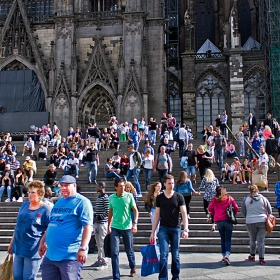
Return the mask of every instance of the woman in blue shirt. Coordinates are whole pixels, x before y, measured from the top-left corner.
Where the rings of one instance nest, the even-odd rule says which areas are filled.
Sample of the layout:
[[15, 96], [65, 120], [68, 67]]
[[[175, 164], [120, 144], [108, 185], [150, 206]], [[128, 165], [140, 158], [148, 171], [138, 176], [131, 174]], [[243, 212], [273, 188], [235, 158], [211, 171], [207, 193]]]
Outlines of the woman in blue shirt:
[[42, 200], [45, 194], [44, 185], [41, 181], [33, 181], [28, 184], [28, 195], [29, 201], [22, 204], [18, 214], [16, 227], [7, 252], [10, 254], [14, 253], [13, 276], [15, 280], [35, 280], [42, 260], [38, 253], [38, 249], [40, 241], [46, 230], [49, 223], [50, 213], [53, 205], [49, 204], [45, 204]]

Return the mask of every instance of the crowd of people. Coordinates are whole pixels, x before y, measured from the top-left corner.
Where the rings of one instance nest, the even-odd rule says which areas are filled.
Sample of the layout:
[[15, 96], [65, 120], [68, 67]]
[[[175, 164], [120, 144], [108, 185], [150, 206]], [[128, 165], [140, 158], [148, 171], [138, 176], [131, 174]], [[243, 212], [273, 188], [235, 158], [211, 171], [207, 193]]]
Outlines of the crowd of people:
[[[35, 279], [41, 264], [43, 279], [52, 279], [59, 275], [64, 279], [79, 279], [82, 266], [87, 258], [88, 245], [94, 228], [96, 242], [98, 250], [97, 259], [91, 266], [98, 271], [108, 267], [108, 260], [105, 256], [104, 243], [106, 235], [110, 234], [113, 279], [120, 279], [119, 264], [119, 243], [122, 236], [129, 264], [131, 277], [136, 276], [136, 262], [133, 249], [133, 234], [137, 233], [137, 227], [139, 214], [137, 202], [142, 196], [142, 188], [139, 181], [140, 170], [143, 170], [146, 191], [145, 208], [152, 224], [150, 239], [151, 244], [158, 240], [160, 251], [160, 268], [159, 279], [167, 279], [168, 271], [168, 248], [170, 243], [172, 259], [171, 272], [174, 279], [179, 279], [180, 269], [180, 260], [179, 256], [180, 238], [188, 238], [189, 232], [190, 206], [192, 195], [200, 195], [203, 190], [203, 205], [207, 220], [212, 226], [212, 231], [218, 230], [221, 238], [222, 261], [226, 265], [230, 265], [231, 240], [233, 225], [227, 221], [226, 208], [232, 203], [235, 215], [238, 211], [238, 206], [235, 201], [219, 183], [219, 178], [223, 183], [226, 179], [237, 185], [239, 179], [242, 184], [249, 184], [249, 195], [245, 197], [241, 207], [241, 212], [246, 218], [246, 225], [250, 238], [250, 261], [255, 261], [257, 241], [260, 265], [264, 265], [265, 218], [271, 213], [270, 203], [259, 191], [258, 187], [252, 183], [254, 172], [267, 176], [270, 158], [266, 151], [278, 142], [269, 143], [276, 130], [270, 131], [264, 126], [261, 136], [268, 137], [264, 142], [260, 137], [260, 132], [250, 113], [248, 122], [236, 134], [239, 144], [239, 153], [235, 150], [235, 146], [227, 138], [227, 117], [225, 109], [217, 118], [213, 126], [205, 127], [202, 144], [194, 151], [191, 132], [185, 124], [179, 125], [171, 114], [164, 113], [159, 125], [153, 117], [146, 123], [143, 117], [139, 122], [135, 119], [130, 126], [127, 122], [120, 124], [114, 116], [108, 122], [108, 127], [100, 131], [95, 124], [89, 124], [87, 131], [83, 134], [79, 129], [70, 128], [67, 137], [61, 137], [59, 129], [54, 122], [52, 130], [49, 125], [36, 129], [34, 139], [28, 138], [22, 150], [22, 156], [28, 153], [22, 166], [16, 158], [17, 150], [9, 135], [2, 140], [1, 151], [2, 155], [0, 163], [1, 179], [0, 197], [7, 191], [7, 202], [14, 201], [23, 202], [24, 195], [28, 195], [29, 200], [21, 205], [14, 234], [7, 252], [15, 254], [14, 279]], [[98, 196], [94, 208], [89, 200], [78, 193], [77, 180], [84, 165], [87, 165], [87, 176], [89, 184], [95, 183]], [[99, 152], [112, 149], [113, 153], [112, 157], [108, 157], [104, 166], [104, 177], [114, 179], [114, 194], [107, 196], [105, 183], [97, 179], [100, 163]], [[178, 146], [179, 158], [185, 161], [185, 166], [176, 181], [172, 174], [173, 166], [172, 155]], [[45, 160], [49, 167], [41, 181], [33, 180], [37, 171], [36, 160]], [[249, 142], [254, 150], [253, 159], [246, 158], [246, 149]], [[216, 177], [211, 168], [213, 162], [217, 163], [220, 172]], [[127, 141], [127, 151], [120, 152], [120, 141]], [[196, 189], [196, 174], [198, 168], [202, 183]], [[64, 170], [64, 176], [58, 181], [56, 167]], [[23, 242], [27, 243], [31, 237], [34, 247], [18, 246]], [[152, 183], [152, 172], [158, 172], [158, 181]], [[56, 192], [57, 200], [50, 199], [52, 192]], [[226, 163], [227, 158], [233, 158], [232, 164]], [[145, 147], [139, 152], [141, 140]], [[153, 146], [160, 142], [156, 153]], [[239, 157], [244, 157], [243, 165], [239, 162]], [[270, 154], [275, 160], [276, 152]], [[242, 144], [248, 136], [248, 143]], [[265, 189], [269, 190], [267, 179]], [[168, 143], [170, 139], [174, 140], [173, 144]], [[254, 144], [259, 141], [259, 148]]]

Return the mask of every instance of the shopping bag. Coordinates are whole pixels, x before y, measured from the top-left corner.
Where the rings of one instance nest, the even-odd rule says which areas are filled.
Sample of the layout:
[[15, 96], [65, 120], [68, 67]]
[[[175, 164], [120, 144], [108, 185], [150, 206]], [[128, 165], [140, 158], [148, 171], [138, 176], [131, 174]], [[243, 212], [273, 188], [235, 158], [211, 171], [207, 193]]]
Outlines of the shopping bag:
[[265, 175], [262, 174], [252, 173], [252, 185], [255, 185], [259, 187], [266, 188], [266, 184], [267, 180], [265, 176]]
[[140, 251], [143, 257], [142, 262], [141, 272], [141, 276], [148, 276], [152, 274], [159, 273], [159, 262], [160, 256], [159, 249], [158, 245], [151, 244], [144, 247], [140, 248]]
[[3, 264], [1, 265], [0, 266], [0, 280], [13, 280], [13, 255], [8, 254]]
[[111, 258], [111, 242], [110, 238], [111, 234], [107, 234], [104, 240], [104, 251], [105, 257], [110, 258]]

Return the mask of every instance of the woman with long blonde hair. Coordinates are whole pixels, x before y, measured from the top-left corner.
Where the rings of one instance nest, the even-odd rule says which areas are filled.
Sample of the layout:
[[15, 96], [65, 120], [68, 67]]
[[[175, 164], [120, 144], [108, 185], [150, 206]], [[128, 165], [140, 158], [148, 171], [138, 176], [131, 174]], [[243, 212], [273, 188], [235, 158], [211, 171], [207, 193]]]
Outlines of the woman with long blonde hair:
[[218, 180], [211, 169], [207, 169], [204, 177], [201, 182], [200, 186], [198, 190], [199, 194], [202, 189], [205, 189], [203, 199], [204, 209], [207, 216], [207, 222], [211, 222], [212, 219], [212, 231], [215, 231], [215, 224], [208, 209], [209, 204], [216, 195], [216, 187], [219, 186], [219, 182]]

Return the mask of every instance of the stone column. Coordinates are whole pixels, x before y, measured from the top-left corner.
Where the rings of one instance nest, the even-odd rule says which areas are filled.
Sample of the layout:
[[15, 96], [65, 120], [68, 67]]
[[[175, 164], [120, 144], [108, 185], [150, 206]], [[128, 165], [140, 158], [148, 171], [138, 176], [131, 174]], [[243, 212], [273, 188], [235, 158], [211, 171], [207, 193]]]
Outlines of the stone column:
[[[243, 57], [239, 51], [235, 49], [235, 50], [230, 51], [229, 63], [230, 75], [230, 97], [231, 109], [228, 113], [229, 117], [229, 125], [231, 124], [231, 128], [234, 133], [237, 132], [239, 127], [243, 124], [244, 120], [244, 95], [243, 72]], [[230, 123], [230, 119], [231, 121], [232, 123]]]
[[196, 137], [197, 132], [196, 131], [196, 99], [195, 76], [195, 52], [189, 51], [182, 53], [182, 71], [184, 74], [182, 77], [182, 103], [183, 116], [182, 121], [192, 129], [192, 134]]

